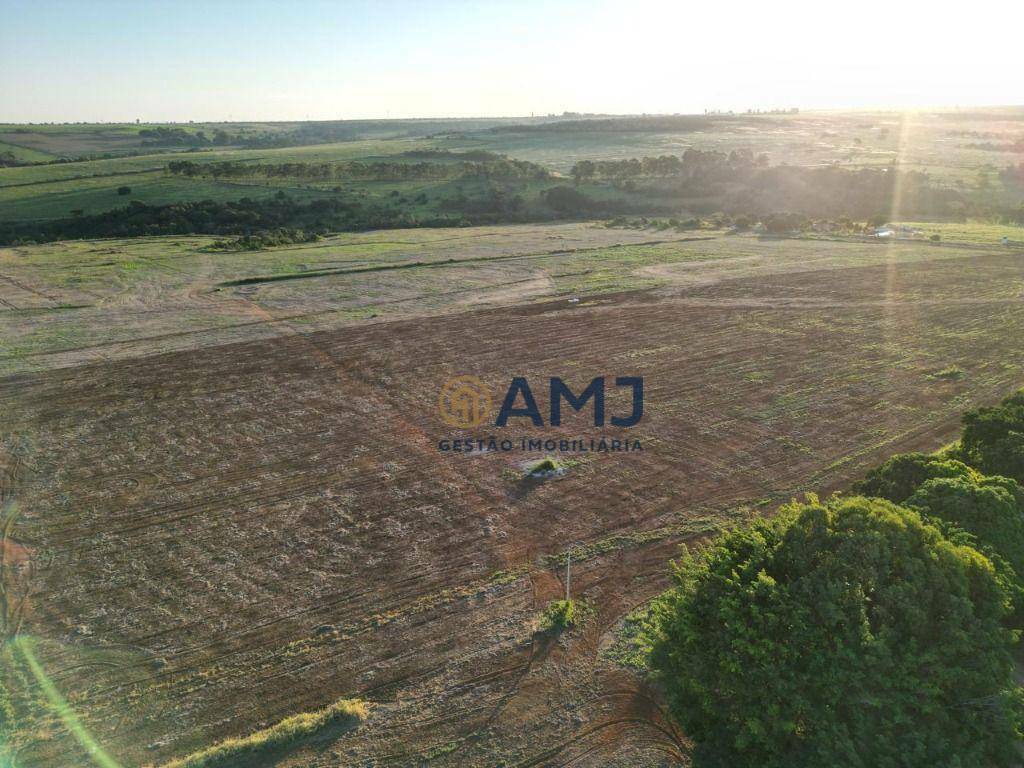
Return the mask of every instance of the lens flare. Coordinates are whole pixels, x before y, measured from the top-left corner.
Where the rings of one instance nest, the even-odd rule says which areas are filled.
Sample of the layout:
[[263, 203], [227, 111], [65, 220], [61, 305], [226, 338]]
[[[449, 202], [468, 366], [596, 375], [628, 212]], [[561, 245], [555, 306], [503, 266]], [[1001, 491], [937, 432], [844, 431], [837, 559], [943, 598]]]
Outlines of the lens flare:
[[47, 675], [35, 654], [34, 647], [34, 640], [25, 636], [18, 636], [11, 642], [21, 654], [31, 672], [37, 681], [50, 707], [79, 742], [95, 763], [102, 768], [121, 768], [120, 764], [109, 755], [98, 743]]

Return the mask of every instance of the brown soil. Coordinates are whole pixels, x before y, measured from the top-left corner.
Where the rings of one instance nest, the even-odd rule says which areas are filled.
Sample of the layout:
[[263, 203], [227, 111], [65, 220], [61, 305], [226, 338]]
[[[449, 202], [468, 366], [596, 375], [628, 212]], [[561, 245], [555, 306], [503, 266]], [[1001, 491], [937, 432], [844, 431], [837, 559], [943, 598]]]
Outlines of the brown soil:
[[[964, 409], [998, 399], [1021, 383], [1024, 306], [1013, 288], [1024, 276], [1021, 259], [981, 255], [970, 259], [798, 272], [666, 290], [618, 294], [574, 305], [563, 299], [520, 307], [485, 309], [70, 368], [0, 380], [0, 404], [8, 432], [30, 439], [37, 478], [21, 490], [22, 540], [48, 553], [44, 602], [36, 605], [34, 623], [45, 667], [100, 743], [126, 766], [162, 761], [347, 695], [374, 702], [370, 720], [351, 733], [288, 758], [287, 765], [603, 766], [672, 764], [686, 758], [686, 740], [664, 716], [656, 691], [602, 654], [619, 619], [668, 583], [667, 563], [681, 544], [800, 492], [836, 490], [893, 451], [937, 448], [954, 436]], [[500, 399], [511, 376], [528, 376], [545, 413], [547, 376], [562, 376], [578, 389], [594, 376], [645, 376], [646, 418], [634, 429], [594, 431], [581, 413], [559, 428], [452, 431], [435, 413], [438, 388], [459, 373], [478, 375]], [[441, 438], [506, 434], [632, 437], [643, 441], [643, 452], [591, 455], [564, 476], [525, 486], [503, 471], [522, 462], [522, 453], [452, 454], [437, 450]], [[607, 545], [573, 563], [573, 594], [595, 608], [584, 625], [557, 638], [532, 633], [543, 605], [563, 594], [563, 569], [550, 559], [577, 542]], [[72, 737], [51, 722], [50, 737], [28, 745], [18, 757], [22, 767], [77, 764], [85, 755]], [[958, 381], [928, 377], [952, 364], [966, 372]], [[116, 647], [118, 665], [95, 661]]]

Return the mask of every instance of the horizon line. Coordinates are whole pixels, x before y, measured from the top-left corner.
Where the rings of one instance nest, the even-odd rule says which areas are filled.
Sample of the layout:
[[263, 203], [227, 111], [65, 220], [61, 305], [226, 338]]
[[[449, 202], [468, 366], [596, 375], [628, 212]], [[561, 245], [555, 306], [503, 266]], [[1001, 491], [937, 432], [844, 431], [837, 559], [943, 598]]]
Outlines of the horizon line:
[[758, 115], [772, 116], [801, 114], [890, 113], [955, 112], [997, 109], [1002, 110], [1024, 109], [1024, 104], [954, 105], [936, 105], [926, 106], [878, 106], [802, 108], [798, 107], [751, 108], [740, 110], [706, 110], [702, 112], [588, 112], [570, 111], [523, 115], [507, 114], [503, 115], [429, 116], [404, 117], [378, 116], [330, 118], [259, 118], [195, 119], [145, 120], [141, 118], [122, 120], [37, 120], [21, 121], [0, 119], [0, 125], [116, 125], [199, 124], [204, 125], [250, 123], [273, 124], [308, 123], [447, 121], [470, 120], [517, 120], [662, 117], [712, 117]]

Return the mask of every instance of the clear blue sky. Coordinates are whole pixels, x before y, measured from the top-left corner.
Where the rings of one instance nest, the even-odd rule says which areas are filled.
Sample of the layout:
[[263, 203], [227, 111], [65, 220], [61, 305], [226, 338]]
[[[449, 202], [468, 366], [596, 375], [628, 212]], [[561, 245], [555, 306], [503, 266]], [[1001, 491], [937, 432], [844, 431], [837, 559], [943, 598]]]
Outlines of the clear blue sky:
[[978, 0], [966, 6], [899, 0], [864, 0], [850, 5], [807, 0], [687, 3], [682, 0], [465, 2], [270, 0], [0, 0], [0, 121], [214, 120], [507, 115], [569, 111], [619, 112], [699, 112], [706, 108], [919, 106], [1024, 103], [1024, 79], [1019, 56], [1024, 4]]

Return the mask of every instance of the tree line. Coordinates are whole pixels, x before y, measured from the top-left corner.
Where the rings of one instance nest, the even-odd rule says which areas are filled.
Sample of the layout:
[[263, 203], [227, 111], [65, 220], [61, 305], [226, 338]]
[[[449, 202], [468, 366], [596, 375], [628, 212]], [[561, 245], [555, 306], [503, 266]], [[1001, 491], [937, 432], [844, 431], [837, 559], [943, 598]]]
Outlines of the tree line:
[[[676, 200], [675, 206], [703, 214], [715, 210], [761, 217], [775, 211], [790, 211], [810, 217], [825, 218], [851, 217], [865, 219], [878, 214], [891, 214], [898, 204], [899, 214], [938, 217], [1002, 214], [1012, 217], [1013, 211], [996, 211], [965, 196], [961, 191], [935, 182], [927, 172], [899, 170], [891, 166], [853, 169], [835, 166], [813, 167], [783, 165], [771, 166], [765, 154], [755, 155], [749, 150], [736, 150], [728, 153], [690, 149], [680, 156], [668, 155], [606, 161], [579, 160], [570, 171], [577, 186], [589, 183], [606, 183], [639, 199]], [[587, 208], [581, 196], [579, 209]]]
[[769, 161], [768, 154], [762, 153], [756, 156], [750, 149], [733, 150], [727, 154], [722, 152], [688, 149], [680, 156], [671, 155], [613, 160], [580, 160], [573, 165], [570, 174], [577, 183], [595, 180], [618, 180], [651, 177], [677, 177], [706, 179], [710, 176], [718, 180], [732, 180], [739, 172], [746, 172], [756, 167], [767, 167]]
[[345, 180], [366, 181], [394, 181], [479, 179], [542, 180], [550, 177], [550, 173], [540, 165], [526, 161], [499, 157], [485, 160], [458, 160], [451, 162], [431, 162], [355, 161], [339, 163], [313, 163], [299, 162], [277, 163], [247, 163], [231, 161], [204, 163], [182, 160], [171, 161], [166, 167], [169, 173], [186, 177], [204, 177], [216, 179], [259, 178], [283, 178], [319, 181]]
[[237, 145], [243, 141], [243, 134], [231, 134], [222, 129], [215, 129], [212, 134], [208, 136], [205, 130], [190, 131], [179, 127], [160, 127], [139, 129], [138, 136], [143, 139], [142, 146], [165, 147], [193, 147]]
[[[490, 187], [480, 196], [451, 198], [440, 202], [436, 213], [417, 213], [402, 207], [401, 203], [373, 202], [336, 198], [326, 198], [300, 202], [282, 192], [265, 199], [243, 198], [237, 201], [222, 202], [207, 200], [150, 206], [140, 201], [132, 201], [129, 205], [100, 213], [45, 221], [0, 222], [0, 245], [23, 245], [69, 239], [124, 238], [147, 236], [195, 234], [246, 236], [266, 235], [266, 242], [280, 240], [279, 231], [301, 231], [303, 237], [325, 234], [329, 232], [418, 227], [450, 227], [509, 222], [544, 221], [555, 217], [543, 211], [525, 210], [521, 197]], [[252, 239], [238, 245], [243, 251], [259, 240]]]

